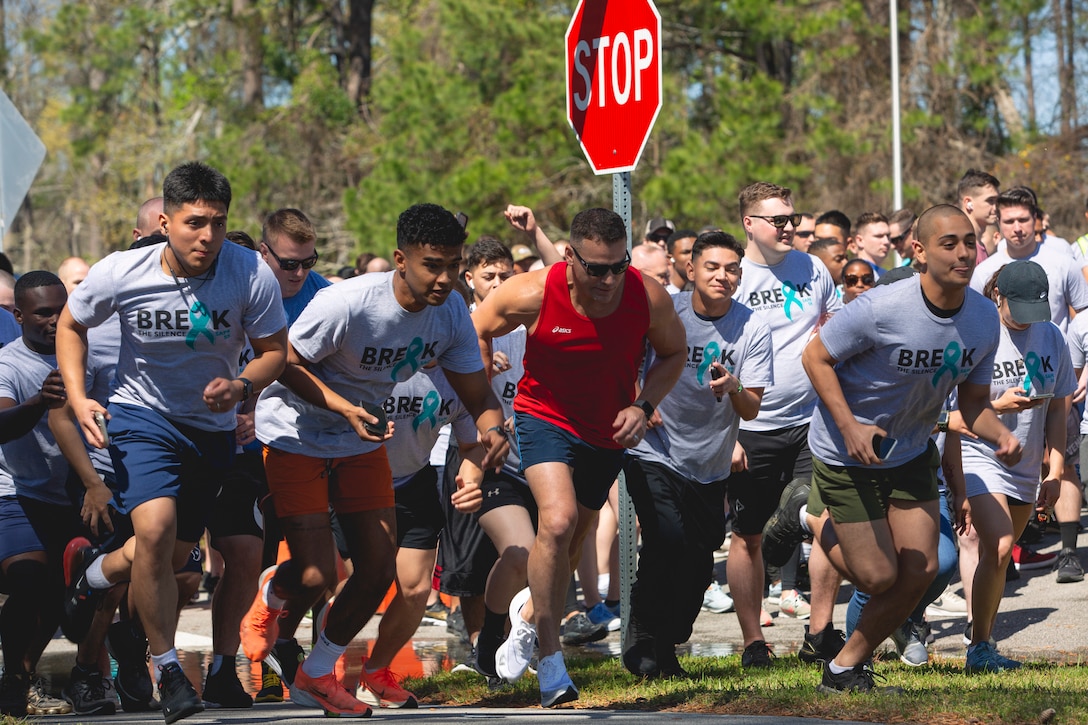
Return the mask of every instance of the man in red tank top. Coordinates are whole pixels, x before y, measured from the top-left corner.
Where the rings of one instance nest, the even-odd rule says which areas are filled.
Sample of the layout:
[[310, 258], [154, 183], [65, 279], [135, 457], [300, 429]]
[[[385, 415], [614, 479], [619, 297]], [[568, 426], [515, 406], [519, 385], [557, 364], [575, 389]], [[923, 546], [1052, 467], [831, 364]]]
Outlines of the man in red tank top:
[[[528, 332], [522, 377], [514, 403], [517, 440], [524, 473], [539, 509], [538, 533], [528, 561], [528, 587], [511, 602], [511, 635], [496, 654], [496, 670], [505, 680], [514, 681], [527, 669], [535, 638], [539, 643], [539, 679], [543, 706], [550, 707], [577, 699], [579, 693], [567, 674], [560, 647], [559, 622], [572, 563], [577, 561], [585, 533], [606, 499], [610, 485], [621, 468], [625, 450], [641, 441], [656, 407], [678, 379], [686, 360], [686, 336], [667, 292], [657, 281], [644, 277], [630, 266], [625, 224], [616, 213], [603, 209], [588, 209], [574, 217], [566, 259], [542, 270], [515, 276], [489, 295], [473, 314], [487, 370], [491, 365], [491, 340], [524, 324]], [[657, 356], [638, 393], [637, 380], [647, 340]]]

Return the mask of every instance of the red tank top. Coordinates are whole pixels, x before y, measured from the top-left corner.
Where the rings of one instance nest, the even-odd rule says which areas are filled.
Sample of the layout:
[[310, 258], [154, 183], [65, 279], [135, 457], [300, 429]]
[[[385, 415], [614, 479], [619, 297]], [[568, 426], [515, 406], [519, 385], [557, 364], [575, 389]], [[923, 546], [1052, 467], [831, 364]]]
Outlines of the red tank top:
[[612, 438], [614, 431], [612, 425], [618, 412], [633, 403], [637, 376], [642, 362], [645, 336], [649, 326], [649, 307], [641, 275], [632, 267], [626, 270], [621, 302], [615, 311], [606, 317], [590, 319], [576, 311], [571, 300], [567, 279], [567, 263], [553, 264], [548, 272], [536, 330], [527, 337], [523, 363], [524, 371], [513, 405], [515, 411], [532, 415], [555, 425], [598, 447], [616, 449], [621, 447]]

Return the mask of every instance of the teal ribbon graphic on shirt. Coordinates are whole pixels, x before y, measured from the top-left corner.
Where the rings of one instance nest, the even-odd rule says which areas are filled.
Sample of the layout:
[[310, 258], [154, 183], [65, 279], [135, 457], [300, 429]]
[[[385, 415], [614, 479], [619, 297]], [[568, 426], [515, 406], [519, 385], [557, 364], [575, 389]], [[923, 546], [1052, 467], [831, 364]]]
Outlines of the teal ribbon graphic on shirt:
[[[400, 381], [406, 380], [418, 371], [421, 365], [419, 358], [424, 349], [423, 341], [419, 337], [415, 337], [409, 345], [406, 351], [405, 358], [395, 365], [392, 369], [391, 376], [393, 380]], [[400, 378], [400, 371], [406, 367], [410, 369], [410, 374], [404, 378]]]
[[412, 423], [413, 431], [417, 431], [420, 426], [423, 422], [430, 422], [432, 429], [438, 427], [438, 422], [435, 413], [439, 410], [441, 403], [441, 399], [437, 391], [431, 390], [426, 395], [423, 400], [422, 409], [419, 415], [414, 418]]
[[932, 380], [932, 385], [936, 388], [938, 383], [945, 372], [949, 372], [954, 382], [959, 373], [958, 364], [961, 354], [961, 349], [957, 342], [951, 340], [945, 348], [943, 356], [943, 361], [940, 368], [936, 372]]
[[203, 302], [199, 301], [195, 301], [190, 309], [189, 319], [191, 324], [191, 328], [186, 337], [186, 343], [191, 349], [195, 349], [196, 340], [201, 336], [206, 336], [209, 341], [214, 345], [214, 335], [212, 331], [208, 329], [211, 320], [211, 316], [207, 308]]
[[1045, 379], [1041, 372], [1042, 362], [1038, 354], [1030, 350], [1024, 358], [1026, 373], [1023, 384], [1023, 389], [1025, 393], [1031, 391], [1034, 386], [1035, 392], [1041, 392], [1045, 384]]
[[792, 321], [791, 306], [796, 305], [802, 313], [804, 309], [803, 301], [798, 296], [799, 286], [787, 280], [782, 284], [782, 292], [785, 298], [784, 307], [784, 312], [787, 318]]
[[703, 358], [697, 368], [697, 381], [699, 385], [703, 385], [704, 376], [712, 364], [716, 361], [720, 354], [720, 348], [717, 342], [709, 342], [703, 350]]

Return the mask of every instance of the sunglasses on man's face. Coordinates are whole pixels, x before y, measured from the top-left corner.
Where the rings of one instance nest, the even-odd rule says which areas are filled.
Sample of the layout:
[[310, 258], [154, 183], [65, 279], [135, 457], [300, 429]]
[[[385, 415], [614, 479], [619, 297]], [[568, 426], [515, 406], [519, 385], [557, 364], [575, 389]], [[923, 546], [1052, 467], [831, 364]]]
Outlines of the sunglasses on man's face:
[[609, 273], [616, 275], [622, 274], [627, 270], [631, 262], [630, 252], [627, 252], [624, 260], [612, 264], [598, 263], [589, 263], [584, 260], [575, 248], [571, 245], [570, 249], [581, 264], [588, 275], [594, 277], [602, 277]]
[[871, 287], [875, 283], [875, 279], [873, 275], [845, 275], [843, 277], [845, 286], [850, 287], [857, 285], [861, 283]]
[[802, 213], [792, 213], [794, 214], [769, 216], [757, 215], [747, 215], [751, 217], [762, 219], [770, 223], [777, 229], [783, 229], [787, 224], [791, 224], [795, 228], [799, 226], [802, 220]]
[[294, 271], [300, 266], [304, 269], [308, 270], [312, 268], [316, 265], [319, 256], [316, 251], [312, 256], [302, 260], [294, 259], [283, 259], [278, 256], [266, 242], [264, 246], [277, 262], [281, 270], [286, 271]]

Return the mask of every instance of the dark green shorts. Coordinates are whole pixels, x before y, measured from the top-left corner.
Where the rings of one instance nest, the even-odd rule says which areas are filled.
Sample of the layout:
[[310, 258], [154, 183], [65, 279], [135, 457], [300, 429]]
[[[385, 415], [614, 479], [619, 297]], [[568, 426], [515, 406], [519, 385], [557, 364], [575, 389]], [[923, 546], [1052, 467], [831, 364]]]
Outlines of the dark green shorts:
[[886, 518], [888, 501], [894, 499], [913, 501], [938, 500], [937, 470], [940, 464], [940, 454], [931, 440], [924, 453], [902, 465], [886, 469], [856, 467], [832, 466], [813, 458], [813, 483], [808, 504], [808, 514], [818, 517], [828, 508], [835, 523], [858, 523]]

